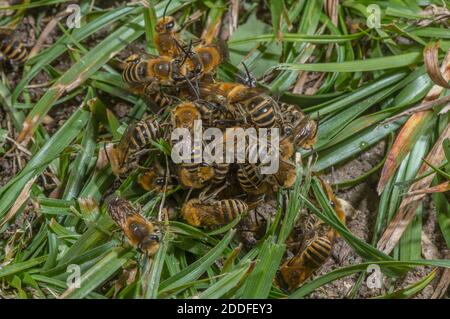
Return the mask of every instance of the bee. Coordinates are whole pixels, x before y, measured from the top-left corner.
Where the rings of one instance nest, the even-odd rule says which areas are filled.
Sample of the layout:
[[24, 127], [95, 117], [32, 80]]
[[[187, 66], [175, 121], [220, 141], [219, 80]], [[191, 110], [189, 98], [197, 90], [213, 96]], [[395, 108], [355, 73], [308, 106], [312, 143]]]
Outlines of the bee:
[[219, 82], [220, 83], [206, 84], [200, 87], [200, 96], [206, 99], [211, 99], [219, 102], [227, 106], [230, 111], [237, 116], [240, 115], [245, 117], [247, 121], [261, 128], [268, 128], [273, 127], [281, 120], [281, 115], [277, 102], [258, 88], [251, 88], [239, 83], [235, 83]]
[[163, 17], [158, 20], [155, 27], [154, 43], [157, 50], [161, 56], [169, 56], [173, 57], [177, 56], [181, 54], [180, 46], [177, 44], [180, 42], [179, 35], [179, 29], [177, 28], [175, 19], [172, 17], [163, 15]]
[[[125, 60], [124, 71], [123, 69], [122, 77], [125, 82], [131, 85], [138, 85], [148, 83], [152, 83], [152, 90], [154, 91], [158, 89], [160, 85], [173, 85], [174, 72], [179, 69], [178, 68], [175, 63], [176, 62], [172, 57], [164, 56], [146, 59], [141, 59], [138, 55], [134, 54]], [[149, 90], [148, 86], [145, 90]]]
[[[138, 177], [137, 182], [144, 190], [149, 191], [155, 191], [159, 193], [165, 192], [172, 189], [173, 185], [170, 183], [170, 179], [166, 170], [162, 167], [160, 163], [156, 162], [153, 166]], [[166, 184], [166, 179], [167, 181], [167, 187]]]
[[129, 161], [131, 156], [136, 156], [149, 145], [153, 141], [155, 141], [159, 138], [163, 137], [162, 129], [155, 118], [149, 117], [134, 124], [130, 124], [126, 130], [118, 144], [113, 146], [111, 150], [107, 152], [113, 173], [120, 177], [129, 170]]
[[177, 83], [186, 83], [195, 80], [196, 83], [201, 80], [207, 83], [213, 82], [212, 72], [223, 62], [228, 59], [228, 51], [224, 43], [220, 42], [214, 45], [198, 45], [192, 48], [192, 41], [187, 48], [180, 47], [182, 54], [174, 59], [174, 64], [173, 80]]
[[122, 198], [112, 196], [106, 200], [107, 208], [108, 213], [117, 225], [122, 229], [130, 244], [135, 248], [142, 252], [151, 256], [155, 255], [159, 247], [160, 240], [160, 236], [158, 228], [140, 214], [139, 210], [132, 206], [130, 202]]
[[214, 178], [215, 174], [215, 170], [213, 166], [206, 163], [202, 162], [201, 157], [201, 153], [198, 147], [194, 147], [194, 148], [191, 154], [191, 163], [183, 163], [179, 165], [178, 172], [179, 182], [185, 187], [197, 189], [203, 188], [207, 182]]
[[191, 102], [184, 102], [179, 104], [173, 109], [171, 113], [172, 125], [175, 128], [186, 128], [192, 130], [194, 126], [196, 120], [201, 120], [202, 116], [200, 111], [195, 103]]
[[290, 292], [297, 288], [317, 270], [321, 267], [331, 254], [332, 245], [330, 240], [325, 236], [321, 237], [318, 237], [312, 240], [307, 244], [305, 249], [282, 264], [277, 273], [276, 281], [279, 287], [284, 290]]
[[8, 60], [15, 63], [20, 64], [24, 63], [28, 57], [28, 53], [26, 48], [23, 43], [16, 39], [13, 39], [10, 35], [0, 41], [0, 62], [4, 60]]
[[192, 199], [185, 203], [182, 208], [181, 213], [184, 219], [191, 225], [197, 227], [206, 227], [206, 228], [223, 226], [231, 222], [238, 217], [246, 213], [248, 209], [247, 205], [244, 201], [237, 199], [227, 199], [217, 200], [209, 199], [207, 200], [199, 198], [195, 199]]

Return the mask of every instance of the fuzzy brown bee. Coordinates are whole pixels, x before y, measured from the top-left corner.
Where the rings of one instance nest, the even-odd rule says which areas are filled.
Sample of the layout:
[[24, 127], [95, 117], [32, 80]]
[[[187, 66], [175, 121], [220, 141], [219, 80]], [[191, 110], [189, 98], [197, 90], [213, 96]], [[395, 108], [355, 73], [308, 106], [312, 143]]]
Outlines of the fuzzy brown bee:
[[126, 59], [124, 69], [122, 75], [124, 82], [125, 82], [131, 85], [138, 85], [147, 83], [151, 83], [153, 87], [152, 91], [156, 91], [159, 87], [159, 85], [169, 85], [173, 84], [174, 72], [179, 69], [175, 64], [176, 60], [171, 57], [165, 56], [143, 60], [136, 55], [132, 55]]
[[221, 103], [227, 106], [227, 109], [238, 117], [240, 116], [246, 118], [246, 121], [251, 123], [256, 126], [262, 128], [268, 128], [273, 127], [280, 122], [281, 116], [278, 105], [273, 99], [258, 88], [250, 88], [245, 85], [237, 83], [219, 82], [220, 83], [205, 84], [200, 87], [200, 96], [205, 99], [213, 100]]
[[181, 55], [179, 33], [180, 31], [177, 27], [176, 22], [174, 18], [170, 16], [164, 16], [158, 20], [155, 27], [154, 43], [156, 48], [160, 55], [165, 56], [175, 57]]
[[8, 60], [12, 62], [17, 64], [21, 64], [25, 62], [28, 56], [28, 52], [23, 43], [17, 40], [12, 38], [11, 36], [8, 36], [0, 41], [0, 62], [4, 60]]
[[319, 237], [314, 239], [307, 244], [305, 249], [285, 262], [280, 268], [277, 274], [276, 281], [279, 287], [286, 291], [292, 291], [297, 288], [308, 278], [324, 264], [331, 254], [331, 250], [332, 248], [330, 240], [325, 236], [323, 237]]
[[122, 198], [114, 196], [108, 198], [106, 202], [108, 213], [114, 221], [123, 231], [129, 242], [133, 247], [151, 256], [155, 255], [159, 247], [160, 235], [158, 228], [153, 224], [142, 216], [136, 208], [132, 206], [130, 202]]
[[237, 199], [209, 200], [195, 199], [191, 199], [183, 205], [181, 212], [184, 219], [191, 225], [197, 227], [216, 227], [225, 225], [231, 222], [239, 216], [246, 213], [248, 209], [247, 203]]
[[172, 125], [175, 128], [186, 128], [192, 130], [194, 126], [196, 120], [201, 120], [202, 116], [199, 110], [195, 103], [189, 102], [184, 102], [179, 104], [173, 109], [171, 113]]

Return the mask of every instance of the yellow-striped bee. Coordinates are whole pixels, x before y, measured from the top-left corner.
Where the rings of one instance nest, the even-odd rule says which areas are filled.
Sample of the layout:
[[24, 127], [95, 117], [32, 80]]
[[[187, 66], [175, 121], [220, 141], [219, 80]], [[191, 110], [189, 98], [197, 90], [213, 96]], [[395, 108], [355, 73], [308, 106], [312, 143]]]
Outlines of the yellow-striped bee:
[[213, 200], [214, 199], [204, 200], [200, 198], [196, 199], [192, 199], [185, 203], [182, 208], [181, 213], [184, 219], [191, 225], [197, 227], [204, 227], [208, 228], [222, 226], [231, 222], [239, 216], [246, 213], [248, 209], [247, 204], [241, 200], [237, 199], [233, 199]]
[[297, 288], [308, 278], [324, 264], [331, 254], [331, 250], [332, 248], [330, 240], [325, 236], [321, 237], [318, 237], [312, 240], [307, 244], [305, 249], [282, 264], [277, 274], [276, 281], [279, 287], [284, 290], [289, 292], [294, 290]]
[[128, 171], [130, 167], [129, 168], [130, 157], [138, 155], [138, 153], [146, 148], [153, 141], [155, 141], [159, 138], [163, 137], [163, 133], [161, 127], [156, 119], [152, 117], [147, 117], [149, 118], [140, 121], [135, 124], [130, 124], [127, 128], [121, 139], [117, 145], [113, 145], [112, 149], [108, 152], [107, 152], [113, 173], [120, 176]]
[[200, 86], [200, 96], [207, 100], [213, 100], [223, 104], [237, 117], [244, 117], [246, 121], [260, 128], [268, 128], [273, 127], [280, 122], [281, 116], [278, 104], [273, 99], [258, 88], [250, 88], [245, 85], [239, 83], [217, 82], [219, 83], [204, 84]]
[[150, 92], [157, 91], [160, 85], [170, 85], [174, 83], [175, 74], [178, 70], [178, 66], [175, 64], [176, 60], [171, 57], [164, 56], [142, 60], [138, 55], [134, 54], [125, 60], [124, 69], [122, 75], [124, 82], [125, 82], [131, 85], [151, 84], [151, 87], [147, 86], [145, 91]]
[[112, 196], [106, 200], [107, 208], [108, 213], [117, 225], [122, 229], [130, 244], [135, 248], [142, 252], [152, 256], [156, 253], [159, 247], [160, 237], [160, 232], [158, 228], [140, 214], [139, 210], [132, 206], [130, 202], [122, 198]]

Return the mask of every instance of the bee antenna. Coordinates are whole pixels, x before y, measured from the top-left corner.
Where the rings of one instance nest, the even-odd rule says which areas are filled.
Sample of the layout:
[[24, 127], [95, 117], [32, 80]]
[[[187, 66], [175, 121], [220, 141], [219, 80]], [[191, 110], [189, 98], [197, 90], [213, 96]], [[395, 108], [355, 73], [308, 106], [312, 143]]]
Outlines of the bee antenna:
[[163, 14], [163, 18], [165, 18], [167, 11], [168, 8], [172, 0], [169, 0], [164, 9]]
[[195, 87], [194, 86], [191, 82], [187, 77], [185, 74], [184, 77], [186, 81], [190, 87], [193, 91], [196, 96], [197, 100], [200, 100], [199, 90]]
[[241, 62], [241, 63], [243, 66], [246, 73], [246, 79], [244, 79], [246, 85], [252, 88], [256, 87], [256, 80], [252, 75], [244, 62]]
[[320, 118], [320, 114], [321, 113], [317, 112], [317, 126], [319, 126]]

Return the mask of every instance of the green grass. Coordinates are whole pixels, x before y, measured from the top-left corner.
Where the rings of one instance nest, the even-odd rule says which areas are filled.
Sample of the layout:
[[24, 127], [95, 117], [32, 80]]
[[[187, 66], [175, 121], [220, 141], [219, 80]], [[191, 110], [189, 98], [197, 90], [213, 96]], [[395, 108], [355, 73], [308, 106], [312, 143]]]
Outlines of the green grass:
[[[150, 55], [156, 52], [152, 41], [155, 18], [161, 16], [168, 1], [147, 1], [146, 7], [139, 4], [102, 8], [81, 0], [83, 16], [80, 29], [67, 29], [63, 19], [57, 27], [58, 36], [20, 69], [15, 83], [8, 74], [10, 67], [0, 69], [0, 105], [11, 126], [1, 122], [0, 137], [0, 156], [5, 156], [12, 144], [5, 137], [17, 138], [17, 133], [33, 134], [33, 139], [25, 146], [31, 155], [22, 169], [0, 188], [0, 236], [6, 233], [9, 225], [27, 213], [29, 203], [33, 204], [39, 215], [26, 230], [0, 240], [0, 296], [20, 298], [113, 298], [302, 298], [338, 279], [359, 274], [363, 277], [369, 264], [378, 264], [389, 279], [385, 291], [374, 295], [378, 298], [410, 298], [421, 292], [436, 276], [434, 271], [402, 290], [392, 285], [417, 266], [450, 267], [450, 260], [426, 260], [421, 257], [421, 237], [425, 208], [420, 205], [413, 220], [390, 255], [376, 249], [376, 244], [395, 215], [409, 185], [418, 178], [417, 174], [426, 156], [449, 121], [449, 115], [437, 115], [442, 107], [436, 107], [409, 139], [395, 172], [380, 195], [375, 223], [367, 242], [356, 236], [336, 216], [316, 175], [348, 162], [383, 140], [390, 145], [408, 117], [404, 116], [386, 124], [381, 123], [415, 105], [429, 92], [434, 83], [424, 68], [423, 49], [430, 43], [440, 40], [439, 61], [450, 47], [448, 31], [443, 24], [434, 23], [424, 26], [419, 24], [423, 1], [377, 1], [382, 13], [380, 29], [370, 29], [366, 24], [368, 1], [340, 1], [336, 27], [326, 13], [324, 1], [241, 1], [238, 26], [229, 40], [230, 60], [219, 68], [218, 78], [225, 81], [234, 80], [243, 61], [266, 89], [282, 101], [297, 105], [312, 118], [320, 119], [318, 141], [313, 151], [302, 150], [303, 164], [298, 166], [298, 179], [293, 189], [281, 191], [277, 198], [288, 198], [285, 212], [280, 206], [263, 239], [250, 251], [240, 250], [235, 223], [209, 233], [192, 227], [180, 219], [167, 222], [160, 250], [149, 262], [122, 240], [116, 226], [105, 211], [103, 196], [113, 185], [115, 178], [108, 166], [98, 171], [95, 166], [99, 152], [107, 141], [120, 139], [127, 124], [118, 120], [109, 104], [110, 98], [131, 105], [126, 120], [142, 118], [149, 109], [140, 97], [127, 91], [119, 72], [114, 67], [117, 55], [130, 43], [140, 43]], [[306, 209], [337, 231], [363, 261], [315, 276], [289, 295], [282, 292], [272, 283], [286, 251], [286, 242], [301, 209]], [[214, 21], [228, 11], [228, 1], [172, 0], [167, 12], [183, 21], [198, 9], [203, 12], [201, 18], [182, 32], [185, 37], [199, 37], [207, 21]], [[120, 194], [141, 205], [146, 217], [156, 217], [161, 197], [139, 191], [134, 185], [137, 174], [133, 174], [118, 187]], [[12, 6], [13, 16], [0, 16], [0, 27], [23, 19], [24, 15], [40, 13], [49, 16], [49, 9], [62, 10], [61, 1], [38, 0]], [[450, 207], [446, 194], [437, 193], [431, 196], [437, 210], [437, 230], [450, 248]], [[50, 134], [43, 123], [47, 116], [62, 104], [78, 105], [75, 96], [81, 96], [83, 101], [55, 132]], [[323, 78], [313, 95], [292, 93], [298, 74], [322, 74]], [[439, 167], [431, 167], [428, 173], [436, 172], [433, 186], [449, 179], [450, 148], [448, 140], [443, 143], [446, 159]], [[41, 97], [33, 100], [30, 86], [39, 74], [45, 74], [50, 80]], [[351, 180], [339, 181], [339, 187], [352, 187], [374, 176], [383, 165], [383, 160], [374, 168]], [[80, 289], [68, 289], [66, 282], [71, 274], [67, 269], [72, 263], [80, 266], [82, 283]], [[116, 292], [113, 284], [121, 280], [122, 270], [137, 267], [136, 278]], [[56, 197], [43, 187], [51, 174], [59, 183]], [[62, 58], [70, 61], [68, 69], [61, 71], [56, 67]], [[352, 297], [357, 297], [360, 286], [365, 280], [355, 280]], [[20, 207], [13, 206], [21, 196], [27, 196]], [[358, 28], [352, 31], [346, 21], [358, 23]], [[430, 0], [430, 4], [442, 6], [442, 0]], [[444, 89], [440, 96], [448, 95], [450, 90]], [[36, 37], [43, 31], [35, 29]], [[306, 164], [312, 158], [311, 166]]]

